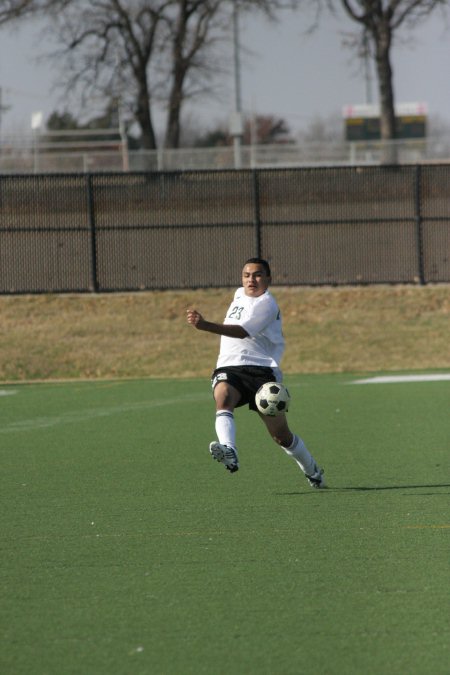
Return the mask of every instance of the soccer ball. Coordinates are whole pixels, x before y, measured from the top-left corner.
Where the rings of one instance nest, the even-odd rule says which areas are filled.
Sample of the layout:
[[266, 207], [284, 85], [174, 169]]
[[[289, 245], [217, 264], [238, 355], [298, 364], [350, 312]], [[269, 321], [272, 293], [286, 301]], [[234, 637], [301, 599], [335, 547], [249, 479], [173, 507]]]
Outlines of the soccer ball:
[[258, 390], [255, 396], [255, 403], [260, 413], [269, 416], [276, 416], [288, 411], [290, 399], [289, 393], [287, 389], [283, 384], [276, 382], [269, 382], [262, 385]]

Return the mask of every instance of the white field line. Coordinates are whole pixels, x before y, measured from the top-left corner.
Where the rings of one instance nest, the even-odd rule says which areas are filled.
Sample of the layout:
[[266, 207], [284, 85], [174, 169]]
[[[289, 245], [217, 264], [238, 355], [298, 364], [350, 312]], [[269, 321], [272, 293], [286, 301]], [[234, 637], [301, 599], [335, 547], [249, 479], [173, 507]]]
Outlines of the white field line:
[[420, 382], [450, 381], [450, 374], [426, 374], [422, 375], [410, 375], [388, 376], [379, 376], [357, 380], [347, 383], [348, 384], [384, 384], [397, 383]]
[[205, 400], [212, 397], [206, 393], [205, 394], [191, 395], [187, 394], [176, 398], [155, 401], [151, 400], [95, 409], [87, 409], [42, 417], [38, 417], [26, 419], [10, 423], [0, 427], [0, 434], [12, 433], [45, 429], [62, 425], [77, 423], [77, 424], [95, 419], [147, 409], [151, 411], [162, 407]]

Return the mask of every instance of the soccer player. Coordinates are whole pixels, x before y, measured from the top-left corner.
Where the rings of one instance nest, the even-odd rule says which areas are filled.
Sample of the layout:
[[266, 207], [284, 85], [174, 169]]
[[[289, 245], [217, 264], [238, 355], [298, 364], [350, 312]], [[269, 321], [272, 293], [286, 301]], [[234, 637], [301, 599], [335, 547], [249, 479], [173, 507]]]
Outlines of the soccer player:
[[319, 489], [326, 487], [323, 473], [299, 436], [291, 432], [284, 413], [274, 417], [261, 415], [258, 411], [255, 402], [255, 395], [262, 383], [282, 380], [280, 363], [285, 347], [279, 307], [268, 289], [271, 282], [271, 270], [267, 261], [260, 258], [250, 258], [245, 262], [242, 272], [242, 286], [236, 292], [227, 313], [223, 324], [209, 322], [195, 309], [187, 309], [187, 322], [197, 329], [221, 336], [219, 357], [212, 378], [213, 393], [216, 406], [215, 428], [218, 440], [211, 443], [208, 449], [213, 458], [224, 464], [227, 470], [233, 473], [239, 469], [234, 414], [234, 408], [248, 404], [249, 409], [258, 412], [273, 440], [285, 450], [296, 462], [305, 475], [311, 487]]

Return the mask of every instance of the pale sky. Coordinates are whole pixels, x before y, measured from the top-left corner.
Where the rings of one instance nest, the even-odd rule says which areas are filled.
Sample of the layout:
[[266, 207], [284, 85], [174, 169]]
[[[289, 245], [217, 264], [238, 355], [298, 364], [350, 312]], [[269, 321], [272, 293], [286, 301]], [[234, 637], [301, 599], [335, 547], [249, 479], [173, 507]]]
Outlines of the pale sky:
[[[242, 101], [244, 112], [281, 116], [287, 120], [293, 132], [307, 127], [318, 115], [325, 120], [331, 116], [340, 116], [344, 105], [366, 103], [367, 88], [362, 68], [350, 51], [342, 46], [342, 31], [356, 31], [359, 27], [348, 19], [337, 20], [324, 14], [317, 31], [307, 37], [304, 32], [311, 20], [312, 15], [285, 13], [280, 23], [275, 25], [256, 17], [240, 22], [241, 43], [247, 47], [250, 53], [241, 52]], [[42, 111], [44, 120], [57, 108], [60, 112], [65, 108], [52, 89], [56, 74], [47, 63], [36, 62], [36, 56], [45, 52], [45, 46], [40, 45], [37, 31], [30, 26], [17, 32], [5, 27], [0, 32], [0, 83], [3, 106], [11, 107], [1, 115], [1, 136], [31, 132], [31, 114]], [[402, 33], [406, 44], [397, 44], [393, 50], [393, 65], [396, 102], [425, 102], [431, 116], [438, 116], [450, 124], [450, 29], [439, 12], [412, 33]], [[234, 97], [233, 78], [231, 74], [222, 102], [196, 103], [195, 117], [204, 121], [206, 129], [225, 119], [233, 109]], [[378, 100], [376, 78], [372, 78], [371, 90], [373, 102]]]

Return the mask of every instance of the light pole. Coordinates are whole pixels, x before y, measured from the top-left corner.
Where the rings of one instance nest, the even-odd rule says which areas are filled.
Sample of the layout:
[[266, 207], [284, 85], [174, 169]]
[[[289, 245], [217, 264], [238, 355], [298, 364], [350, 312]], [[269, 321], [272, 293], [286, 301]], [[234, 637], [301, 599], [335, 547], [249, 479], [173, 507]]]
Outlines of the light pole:
[[230, 132], [233, 137], [234, 155], [234, 165], [237, 170], [242, 167], [242, 155], [241, 150], [243, 130], [241, 90], [240, 67], [239, 21], [239, 0], [232, 0], [233, 4], [233, 45], [234, 67], [234, 110], [230, 119]]
[[38, 173], [39, 168], [38, 149], [38, 135], [40, 131], [42, 124], [43, 119], [43, 115], [42, 111], [32, 112], [31, 119], [31, 128], [33, 136], [33, 156], [34, 174]]
[[9, 110], [11, 106], [5, 105], [3, 103], [3, 90], [1, 86], [0, 87], [0, 142], [1, 144], [2, 129], [3, 113]]

